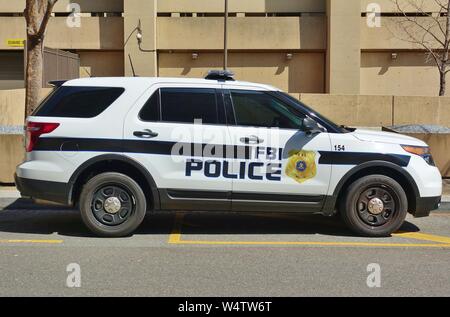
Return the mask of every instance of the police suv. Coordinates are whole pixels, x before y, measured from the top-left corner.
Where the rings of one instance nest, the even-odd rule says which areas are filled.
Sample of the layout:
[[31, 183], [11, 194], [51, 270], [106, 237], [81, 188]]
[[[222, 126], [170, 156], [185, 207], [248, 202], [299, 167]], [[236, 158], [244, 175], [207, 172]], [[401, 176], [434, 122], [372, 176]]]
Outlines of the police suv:
[[440, 204], [442, 189], [441, 175], [435, 166], [427, 144], [417, 139], [397, 134], [353, 129], [337, 125], [289, 95], [273, 87], [259, 84], [235, 81], [229, 72], [213, 71], [204, 79], [156, 78], [87, 78], [54, 83], [55, 89], [27, 119], [26, 132], [26, 160], [16, 168], [16, 184], [23, 196], [46, 200], [78, 207], [85, 225], [99, 236], [127, 236], [141, 224], [147, 211], [204, 211], [317, 213], [329, 216], [339, 213], [347, 225], [357, 234], [376, 237], [389, 235], [401, 226], [408, 212], [417, 217], [425, 217]]

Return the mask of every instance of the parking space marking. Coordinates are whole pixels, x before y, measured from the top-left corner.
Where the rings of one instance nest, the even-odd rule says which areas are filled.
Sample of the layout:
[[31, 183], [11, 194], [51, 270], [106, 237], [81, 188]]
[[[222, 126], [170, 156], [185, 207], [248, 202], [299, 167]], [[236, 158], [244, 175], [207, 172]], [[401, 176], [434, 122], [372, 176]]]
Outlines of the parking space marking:
[[173, 229], [169, 237], [168, 243], [171, 244], [175, 244], [180, 243], [181, 239], [181, 227], [183, 222], [184, 214], [180, 213], [176, 213]]
[[9, 239], [5, 240], [0, 240], [0, 244], [60, 244], [64, 242], [63, 240], [31, 240], [13, 239]]
[[446, 244], [450, 244], [450, 237], [434, 235], [430, 234], [415, 232], [400, 232], [398, 233], [392, 234], [398, 237], [413, 239], [417, 240], [428, 241], [436, 242]]
[[450, 248], [450, 237], [440, 236], [421, 233], [400, 232], [392, 235], [399, 237], [425, 241], [438, 242], [436, 243], [396, 243], [344, 242], [335, 242], [299, 241], [223, 241], [201, 240], [183, 240], [181, 232], [184, 217], [184, 213], [177, 213], [175, 218], [173, 230], [169, 236], [168, 243], [170, 244], [187, 245], [248, 245], [269, 246], [273, 245], [278, 246], [308, 246], [312, 247], [316, 246], [357, 247], [369, 247], [420, 248]]

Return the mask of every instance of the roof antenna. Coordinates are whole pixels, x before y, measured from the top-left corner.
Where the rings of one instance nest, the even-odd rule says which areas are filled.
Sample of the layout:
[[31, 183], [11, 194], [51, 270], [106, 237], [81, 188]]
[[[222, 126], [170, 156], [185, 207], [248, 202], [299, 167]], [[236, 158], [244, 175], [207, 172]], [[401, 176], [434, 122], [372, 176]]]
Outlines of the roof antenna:
[[133, 77], [137, 77], [135, 71], [131, 56], [132, 55], [128, 54], [129, 59], [133, 75]]

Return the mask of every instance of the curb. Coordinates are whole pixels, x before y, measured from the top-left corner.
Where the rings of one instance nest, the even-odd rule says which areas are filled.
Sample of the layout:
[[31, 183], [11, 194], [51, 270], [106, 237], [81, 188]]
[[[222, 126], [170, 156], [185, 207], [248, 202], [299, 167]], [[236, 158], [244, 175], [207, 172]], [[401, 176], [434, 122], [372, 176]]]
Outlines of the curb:
[[0, 190], [0, 199], [5, 198], [21, 198], [21, 194], [16, 190]]

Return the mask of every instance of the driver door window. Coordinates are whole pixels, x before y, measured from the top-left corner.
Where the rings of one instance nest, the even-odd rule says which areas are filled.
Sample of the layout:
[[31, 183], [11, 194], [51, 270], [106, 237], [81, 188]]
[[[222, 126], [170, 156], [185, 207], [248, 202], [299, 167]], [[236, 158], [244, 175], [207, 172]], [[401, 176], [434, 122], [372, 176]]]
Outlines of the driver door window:
[[237, 126], [264, 127], [268, 128], [273, 127], [284, 129], [290, 129], [301, 130], [303, 119], [307, 116], [286, 105], [270, 95], [260, 91], [246, 91], [232, 90], [231, 93], [234, 107], [236, 122]]

